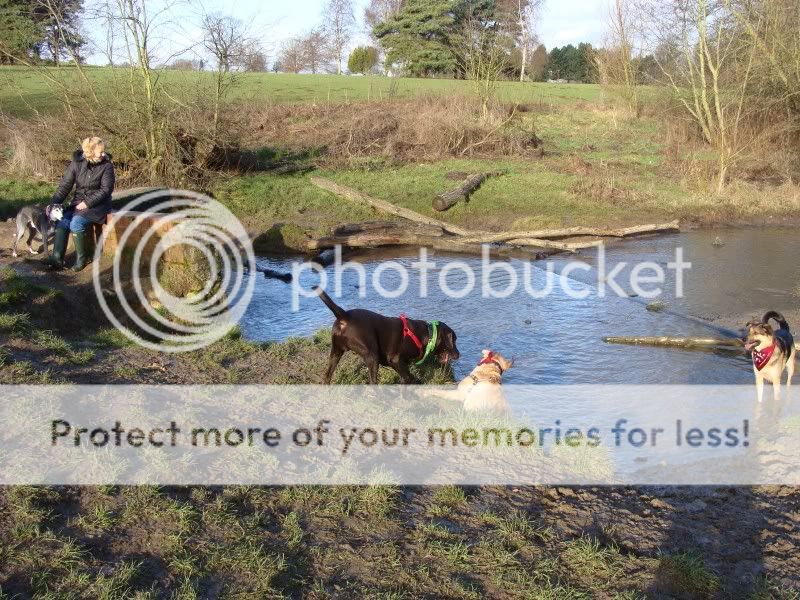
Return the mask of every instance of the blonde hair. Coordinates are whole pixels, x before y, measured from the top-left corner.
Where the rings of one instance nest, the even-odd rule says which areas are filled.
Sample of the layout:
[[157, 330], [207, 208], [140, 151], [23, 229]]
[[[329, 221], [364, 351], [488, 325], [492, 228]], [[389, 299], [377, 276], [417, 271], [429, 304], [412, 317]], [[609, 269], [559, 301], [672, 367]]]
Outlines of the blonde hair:
[[87, 138], [82, 141], [81, 145], [84, 156], [89, 162], [99, 162], [102, 160], [105, 149], [105, 141], [98, 137], [95, 136]]

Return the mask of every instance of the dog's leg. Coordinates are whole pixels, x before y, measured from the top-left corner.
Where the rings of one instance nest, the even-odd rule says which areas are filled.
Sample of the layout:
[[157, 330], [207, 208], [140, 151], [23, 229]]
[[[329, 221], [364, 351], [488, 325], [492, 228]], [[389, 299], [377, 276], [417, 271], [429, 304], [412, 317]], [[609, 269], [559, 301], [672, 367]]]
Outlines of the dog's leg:
[[372, 385], [378, 385], [379, 365], [378, 361], [375, 357], [371, 356], [364, 360], [366, 360], [369, 376], [369, 383]]
[[36, 234], [36, 227], [32, 221], [27, 224], [28, 234], [28, 238], [26, 242], [28, 250], [30, 254], [35, 255], [39, 253], [33, 249], [32, 244]]
[[17, 257], [18, 257], [17, 249], [17, 245], [19, 241], [24, 233], [24, 229], [22, 233], [18, 230], [17, 231], [14, 235], [14, 239], [12, 249], [12, 256], [16, 258]]
[[403, 384], [411, 384], [416, 383], [416, 381], [410, 372], [408, 365], [404, 362], [398, 358], [392, 362], [392, 367], [399, 375]]
[[330, 385], [332, 381], [334, 373], [343, 354], [344, 350], [338, 347], [335, 342], [332, 345], [329, 357], [328, 367], [324, 379], [324, 385]]
[[757, 399], [760, 404], [763, 400], [764, 378], [757, 373], [756, 376], [756, 381]]
[[781, 379], [779, 376], [773, 383], [773, 392], [775, 402], [780, 401], [781, 397]]
[[790, 388], [796, 365], [796, 353], [793, 351], [787, 363], [787, 388]]

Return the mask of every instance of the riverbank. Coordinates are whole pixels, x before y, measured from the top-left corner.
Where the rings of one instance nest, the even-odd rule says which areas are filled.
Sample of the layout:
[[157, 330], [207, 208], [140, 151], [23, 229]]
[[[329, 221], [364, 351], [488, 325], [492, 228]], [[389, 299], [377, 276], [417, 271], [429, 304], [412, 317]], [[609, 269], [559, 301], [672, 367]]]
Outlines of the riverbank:
[[[168, 488], [107, 486], [103, 487], [0, 488], [0, 589], [12, 597], [48, 593], [63, 596], [139, 595], [194, 597], [228, 597], [238, 594], [299, 597], [576, 598], [723, 598], [795, 598], [800, 570], [799, 491], [784, 487], [735, 488], [397, 487], [288, 487]], [[5, 269], [0, 282], [0, 383], [217, 383], [319, 383], [328, 350], [329, 332], [273, 344], [250, 343], [235, 332], [205, 350], [171, 356], [132, 346], [120, 333], [102, 326], [78, 332], [63, 319], [91, 314], [89, 305], [76, 306], [70, 276], [49, 276], [54, 286], [45, 286], [43, 279], [15, 275]], [[359, 359], [345, 358], [336, 375], [339, 383], [364, 383], [367, 378]], [[397, 381], [391, 370], [381, 370], [383, 384]], [[447, 374], [433, 371], [426, 380], [444, 382]]]
[[[236, 159], [250, 166], [219, 170], [207, 177], [207, 192], [231, 209], [259, 243], [260, 251], [297, 251], [308, 238], [324, 236], [341, 224], [384, 219], [388, 216], [342, 199], [312, 185], [310, 176], [321, 176], [393, 204], [473, 231], [522, 230], [573, 226], [616, 227], [679, 219], [684, 227], [800, 223], [800, 187], [789, 156], [773, 157], [756, 153], [742, 157], [725, 190], [718, 194], [710, 189], [715, 158], [688, 132], [661, 120], [656, 103], [639, 119], [628, 118], [599, 95], [590, 102], [576, 98], [569, 103], [537, 102], [515, 107], [512, 122], [489, 127], [463, 114], [453, 121], [418, 127], [419, 114], [434, 116], [462, 109], [458, 98], [437, 100], [423, 98], [390, 102], [357, 102], [265, 107], [246, 103], [241, 108], [242, 146]], [[13, 216], [22, 204], [48, 201], [60, 170], [54, 167], [52, 176], [32, 180], [32, 173], [0, 172], [0, 219]], [[503, 173], [485, 181], [467, 202], [460, 202], [444, 213], [432, 210], [433, 197], [456, 186], [460, 176], [485, 172]], [[117, 188], [134, 185], [120, 169]], [[472, 148], [459, 141], [464, 136], [477, 138]], [[485, 131], [490, 143], [479, 144]], [[430, 132], [440, 126], [441, 136]]]

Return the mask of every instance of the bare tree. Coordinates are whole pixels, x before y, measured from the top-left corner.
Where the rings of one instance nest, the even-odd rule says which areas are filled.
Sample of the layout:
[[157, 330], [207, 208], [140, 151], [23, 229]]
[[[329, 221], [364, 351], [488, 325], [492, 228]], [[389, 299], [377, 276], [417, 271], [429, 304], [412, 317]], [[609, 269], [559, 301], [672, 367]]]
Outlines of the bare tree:
[[[662, 51], [654, 55], [660, 61], [667, 57], [667, 62], [659, 62], [667, 85], [671, 88], [675, 97], [702, 132], [705, 141], [715, 149], [718, 161], [716, 191], [724, 190], [730, 168], [747, 143], [740, 136], [745, 119], [752, 106], [749, 102], [749, 89], [753, 74], [755, 46], [749, 43], [740, 26], [720, 2], [713, 0], [671, 0], [667, 2], [652, 0], [647, 6], [651, 35]], [[673, 53], [662, 50], [666, 48], [673, 49]]]
[[607, 36], [604, 50], [595, 53], [594, 59], [597, 69], [600, 83], [623, 99], [630, 114], [639, 117], [641, 109], [638, 58], [642, 51], [635, 49], [635, 40], [640, 28], [635, 19], [634, 11], [630, 0], [615, 0], [609, 11]]
[[301, 38], [302, 65], [304, 69], [308, 69], [313, 75], [324, 69], [329, 62], [328, 38], [325, 32], [322, 28], [315, 28], [310, 31]]
[[373, 30], [375, 26], [398, 14], [404, 5], [406, 0], [370, 0], [368, 5], [364, 9], [364, 22], [368, 33], [373, 40], [377, 42], [373, 34]]
[[497, 22], [486, 23], [468, 13], [461, 31], [454, 41], [455, 54], [460, 68], [467, 79], [473, 81], [476, 94], [480, 100], [483, 120], [489, 120], [491, 103], [494, 99], [498, 82], [508, 68], [509, 62], [508, 36]]
[[298, 73], [305, 68], [303, 46], [303, 40], [300, 38], [292, 38], [282, 42], [278, 59], [275, 63], [280, 65], [281, 71], [289, 73]]
[[247, 72], [266, 72], [268, 69], [268, 61], [267, 54], [263, 51], [257, 48], [253, 48], [247, 50], [243, 63], [243, 69]]
[[215, 63], [215, 75], [213, 121], [214, 133], [216, 133], [219, 124], [220, 108], [224, 98], [232, 86], [236, 83], [237, 71], [243, 64], [248, 54], [248, 48], [250, 44], [246, 36], [246, 29], [243, 23], [237, 19], [231, 17], [218, 15], [205, 15], [202, 25], [203, 37], [203, 46], [213, 59]]
[[797, 31], [797, 25], [800, 20], [800, 0], [762, 0], [755, 2], [748, 0], [725, 0], [725, 4], [756, 48], [759, 64], [755, 71], [763, 90], [774, 95], [774, 91], [768, 92], [768, 88], [774, 88], [774, 81], [779, 82], [781, 98], [795, 114], [800, 113], [800, 36]]
[[351, 0], [328, 0], [323, 17], [324, 31], [330, 45], [330, 52], [336, 67], [336, 73], [342, 74], [342, 64], [347, 47], [352, 37], [352, 31], [355, 24], [352, 2]]
[[519, 31], [519, 43], [521, 54], [520, 81], [524, 81], [530, 54], [535, 50], [538, 45], [538, 41], [535, 34], [535, 23], [538, 11], [544, 3], [544, 0], [516, 0], [516, 9], [515, 14]]

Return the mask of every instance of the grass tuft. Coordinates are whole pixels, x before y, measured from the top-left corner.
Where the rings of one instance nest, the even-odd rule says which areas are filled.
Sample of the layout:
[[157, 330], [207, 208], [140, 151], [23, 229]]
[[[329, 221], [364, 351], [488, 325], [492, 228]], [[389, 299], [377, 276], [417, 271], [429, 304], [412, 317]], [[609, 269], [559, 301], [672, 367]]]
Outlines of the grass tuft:
[[671, 587], [680, 592], [702, 598], [712, 597], [720, 588], [720, 579], [708, 570], [701, 556], [694, 552], [684, 552], [678, 554], [661, 556], [659, 560], [658, 572], [661, 580], [669, 583]]

